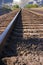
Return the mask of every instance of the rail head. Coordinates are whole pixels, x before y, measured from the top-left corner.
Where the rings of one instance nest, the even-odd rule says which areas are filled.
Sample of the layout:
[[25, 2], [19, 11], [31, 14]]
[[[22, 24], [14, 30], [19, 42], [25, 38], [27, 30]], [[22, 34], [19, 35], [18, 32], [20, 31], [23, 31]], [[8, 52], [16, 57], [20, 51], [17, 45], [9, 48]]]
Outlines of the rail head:
[[14, 22], [15, 24], [15, 21], [20, 13], [21, 11], [20, 9], [18, 13], [17, 11], [17, 13], [10, 23], [9, 24], [4, 31], [0, 36], [0, 47], [2, 45], [3, 41], [7, 35], [9, 31], [13, 25]]

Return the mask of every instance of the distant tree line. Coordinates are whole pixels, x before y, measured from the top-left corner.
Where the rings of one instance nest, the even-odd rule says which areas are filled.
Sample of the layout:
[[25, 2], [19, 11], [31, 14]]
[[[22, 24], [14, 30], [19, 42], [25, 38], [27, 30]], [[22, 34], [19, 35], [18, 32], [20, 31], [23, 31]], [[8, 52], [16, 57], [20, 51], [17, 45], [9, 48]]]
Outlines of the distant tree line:
[[18, 6], [17, 4], [12, 6], [4, 5], [3, 4], [2, 10], [5, 11], [6, 10], [7, 11], [11, 11], [17, 8], [19, 8], [19, 4]]
[[28, 4], [24, 7], [27, 8], [37, 8], [39, 6], [36, 4], [32, 5], [34, 4]]
[[12, 10], [17, 9], [15, 8], [19, 8], [19, 5], [15, 4], [17, 5], [12, 6]]

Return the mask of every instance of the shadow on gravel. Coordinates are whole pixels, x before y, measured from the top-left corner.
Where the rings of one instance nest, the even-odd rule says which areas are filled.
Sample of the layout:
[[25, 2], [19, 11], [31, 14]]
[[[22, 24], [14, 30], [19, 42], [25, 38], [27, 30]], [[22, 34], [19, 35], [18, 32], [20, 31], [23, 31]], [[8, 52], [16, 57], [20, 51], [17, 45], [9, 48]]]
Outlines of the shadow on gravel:
[[27, 47], [26, 48], [31, 51], [38, 52], [36, 51], [40, 52], [38, 51], [43, 51], [43, 39], [37, 38], [29, 38], [26, 40], [27, 44], [26, 42]]

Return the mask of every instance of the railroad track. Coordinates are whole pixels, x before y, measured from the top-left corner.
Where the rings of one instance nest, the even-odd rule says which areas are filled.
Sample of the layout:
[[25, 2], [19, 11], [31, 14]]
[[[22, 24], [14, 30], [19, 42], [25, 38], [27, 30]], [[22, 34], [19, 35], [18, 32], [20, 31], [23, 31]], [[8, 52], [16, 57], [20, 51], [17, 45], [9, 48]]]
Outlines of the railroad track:
[[[16, 18], [18, 17], [20, 11], [18, 13], [17, 12], [18, 10], [16, 12], [12, 12], [6, 16], [4, 17], [5, 20], [0, 22], [0, 50], [2, 50], [2, 48], [10, 32], [11, 32], [12, 29], [13, 29], [13, 25], [14, 25]], [[10, 19], [9, 16], [11, 16]], [[14, 17], [14, 15], [16, 16]], [[5, 21], [7, 21], [5, 22]], [[17, 13], [17, 14], [16, 13]], [[15, 14], [16, 14], [16, 15]], [[13, 20], [12, 19], [13, 19]], [[11, 20], [12, 20], [12, 21]], [[10, 22], [11, 21], [11, 22]], [[3, 24], [2, 24], [3, 23]]]
[[[40, 57], [42, 57], [43, 58], [43, 19], [42, 19], [43, 17], [36, 15], [34, 13], [31, 13], [29, 10], [24, 9], [19, 11], [17, 14], [14, 18], [12, 22], [14, 22], [15, 23], [10, 26], [9, 30], [7, 32], [10, 32], [9, 35], [7, 34], [4, 36], [4, 39], [2, 40], [1, 45], [0, 45], [2, 50], [1, 50], [1, 54], [0, 54], [1, 60], [3, 60], [3, 62], [5, 62], [5, 64], [8, 63], [7, 65], [11, 65], [12, 62], [12, 65], [16, 65], [17, 64], [17, 65], [20, 65], [21, 64], [21, 65], [29, 65], [29, 63], [28, 62], [30, 62], [31, 59], [33, 59], [32, 62], [33, 62], [33, 64], [32, 65], [34, 64], [35, 65], [34, 62], [35, 61], [36, 65], [38, 64], [38, 65], [40, 65], [40, 63], [43, 65], [43, 62], [42, 63], [43, 59], [42, 59], [42, 61], [40, 62], [40, 59], [38, 55], [40, 55]], [[6, 38], [6, 41], [4, 43], [3, 40], [5, 40], [5, 38]], [[36, 59], [36, 56], [35, 55], [37, 55], [38, 59]], [[8, 35], [7, 39], [5, 36]], [[14, 62], [13, 60], [16, 59], [16, 61]], [[30, 56], [31, 56], [31, 58], [29, 59]], [[14, 58], [11, 60], [12, 57]], [[35, 59], [32, 58], [35, 57]], [[13, 26], [13, 28], [11, 28]], [[11, 31], [9, 31], [11, 29]], [[29, 56], [29, 54], [31, 55]], [[34, 56], [32, 57], [32, 55]], [[10, 60], [12, 61], [10, 62]], [[37, 60], [39, 61], [37, 62]], [[41, 22], [40, 22], [41, 19]], [[26, 59], [27, 59], [27, 62]], [[8, 57], [6, 58], [6, 57]], [[29, 57], [27, 58], [27, 57]], [[1, 63], [1, 61], [0, 62]], [[13, 64], [13, 63], [15, 63]], [[3, 45], [2, 45], [3, 44]], [[29, 61], [28, 60], [29, 60]], [[35, 60], [36, 60], [36, 61]], [[6, 62], [5, 61], [6, 61]], [[10, 63], [10, 64], [9, 63]], [[3, 64], [2, 64], [3, 65]], [[31, 64], [30, 65], [31, 65]]]

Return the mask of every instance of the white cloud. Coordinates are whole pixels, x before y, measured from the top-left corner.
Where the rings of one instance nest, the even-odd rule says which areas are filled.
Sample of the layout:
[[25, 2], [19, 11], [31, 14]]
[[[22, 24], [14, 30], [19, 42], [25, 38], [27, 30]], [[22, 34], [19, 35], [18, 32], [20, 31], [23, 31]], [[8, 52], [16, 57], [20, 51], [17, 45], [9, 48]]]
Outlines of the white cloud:
[[22, 1], [20, 0], [13, 0], [13, 2], [17, 2], [20, 3]]
[[13, 5], [16, 4], [20, 5], [21, 4], [21, 0], [13, 0]]
[[37, 4], [36, 0], [35, 2], [34, 0], [33, 4]]
[[13, 3], [19, 4], [21, 6], [25, 6], [25, 4], [27, 4], [29, 2], [33, 1], [33, 4], [37, 4], [35, 3], [39, 2], [43, 0], [36, 0], [38, 1], [32, 0], [13, 0]]

